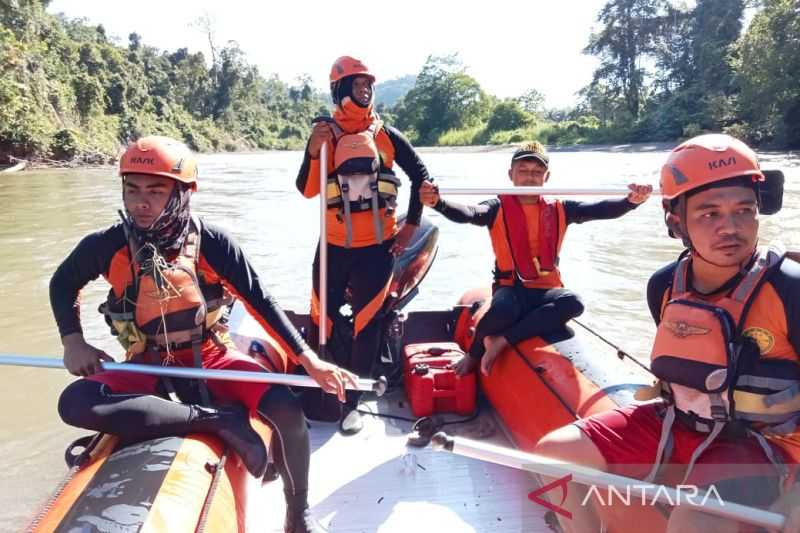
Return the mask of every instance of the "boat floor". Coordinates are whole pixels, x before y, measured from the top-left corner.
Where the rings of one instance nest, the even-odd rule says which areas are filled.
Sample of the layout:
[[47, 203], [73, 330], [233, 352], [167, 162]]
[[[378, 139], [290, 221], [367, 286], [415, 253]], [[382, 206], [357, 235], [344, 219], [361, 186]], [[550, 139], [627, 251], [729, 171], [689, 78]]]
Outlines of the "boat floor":
[[[310, 501], [314, 514], [330, 532], [541, 532], [550, 532], [544, 520], [545, 509], [527, 498], [528, 493], [540, 486], [534, 477], [525, 472], [427, 448], [407, 447], [406, 440], [412, 422], [364, 415], [364, 430], [352, 437], [339, 434], [335, 423], [310, 422], [311, 447]], [[285, 508], [281, 481], [277, 480], [263, 487], [253, 485], [249, 493], [248, 531], [282, 531]], [[511, 446], [491, 408], [487, 405], [475, 421], [444, 426], [449, 433], [472, 438], [483, 438], [495, 444]], [[361, 410], [411, 417], [403, 391], [397, 389], [378, 399], [364, 399]], [[456, 415], [445, 415], [446, 420], [461, 419]]]

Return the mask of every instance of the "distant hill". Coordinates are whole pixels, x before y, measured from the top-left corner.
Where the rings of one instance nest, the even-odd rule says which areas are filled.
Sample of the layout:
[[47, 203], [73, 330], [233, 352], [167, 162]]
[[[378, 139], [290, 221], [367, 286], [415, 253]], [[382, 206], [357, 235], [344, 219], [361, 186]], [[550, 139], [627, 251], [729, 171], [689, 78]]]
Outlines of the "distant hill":
[[414, 87], [416, 80], [416, 75], [408, 75], [377, 84], [375, 89], [376, 97], [376, 105], [383, 103], [390, 107], [394, 106], [396, 102]]

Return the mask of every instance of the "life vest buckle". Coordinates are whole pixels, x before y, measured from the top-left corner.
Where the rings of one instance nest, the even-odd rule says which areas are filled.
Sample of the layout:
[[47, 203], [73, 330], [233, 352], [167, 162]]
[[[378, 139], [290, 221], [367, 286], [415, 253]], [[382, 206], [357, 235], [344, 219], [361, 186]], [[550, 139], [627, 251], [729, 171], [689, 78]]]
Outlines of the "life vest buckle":
[[724, 406], [720, 405], [713, 405], [713, 403], [710, 407], [710, 411], [712, 418], [716, 421], [726, 421], [730, 419], [729, 414], [727, 410]]

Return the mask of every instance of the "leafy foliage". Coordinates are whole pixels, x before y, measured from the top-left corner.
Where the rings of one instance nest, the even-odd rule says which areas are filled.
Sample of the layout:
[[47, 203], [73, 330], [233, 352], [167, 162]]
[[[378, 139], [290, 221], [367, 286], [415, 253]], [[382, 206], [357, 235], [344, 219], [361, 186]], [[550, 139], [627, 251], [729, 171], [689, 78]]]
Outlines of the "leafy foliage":
[[0, 160], [8, 156], [63, 159], [106, 160], [113, 157], [128, 140], [146, 134], [166, 134], [182, 139], [196, 150], [302, 147], [313, 117], [325, 112], [328, 97], [314, 90], [307, 78], [291, 86], [274, 77], [264, 78], [247, 60], [235, 41], [214, 49], [214, 59], [209, 64], [202, 53], [191, 53], [185, 48], [168, 53], [146, 45], [138, 34], [132, 33], [124, 45], [110, 41], [102, 26], [92, 26], [81, 20], [72, 20], [48, 14], [43, 0], [18, 0], [0, 5]]
[[487, 117], [490, 110], [489, 99], [476, 80], [467, 74], [464, 66], [456, 55], [449, 56], [430, 56], [418, 76], [414, 86], [397, 105], [394, 110], [397, 118], [397, 125], [401, 128], [410, 130], [417, 141], [424, 144], [434, 144], [437, 138], [447, 130], [464, 128], [476, 125]]
[[[419, 73], [378, 84], [376, 109], [385, 122], [399, 127], [414, 143], [431, 145], [517, 143], [534, 137], [551, 144], [596, 143], [671, 140], [710, 131], [726, 131], [755, 143], [800, 147], [800, 11], [796, 0], [697, 0], [693, 9], [676, 0], [609, 0], [598, 15], [598, 29], [589, 38], [585, 51], [601, 59], [591, 83], [582, 89], [578, 106], [567, 109], [546, 109], [543, 95], [534, 87], [516, 98], [502, 99], [486, 94], [457, 55], [429, 57]], [[301, 148], [310, 131], [311, 118], [328, 113], [329, 97], [314, 88], [308, 76], [286, 83], [274, 75], [264, 76], [250, 63], [236, 42], [215, 43], [212, 20], [200, 18], [196, 24], [207, 35], [212, 58], [182, 48], [169, 52], [150, 47], [134, 32], [124, 44], [109, 38], [103, 27], [46, 13], [47, 0], [0, 0], [0, 161], [10, 156], [105, 161], [117, 154], [121, 144], [144, 134], [163, 134], [180, 138], [199, 151], [263, 148]], [[743, 35], [742, 28], [745, 4], [758, 10]]]
[[676, 2], [667, 0], [610, 0], [599, 15], [604, 28], [592, 37], [585, 51], [599, 56], [602, 62], [591, 84], [582, 91], [583, 100], [576, 113], [598, 117], [602, 126], [624, 134], [622, 140], [665, 140], [694, 135], [707, 131], [726, 131], [756, 143], [768, 142], [775, 146], [800, 146], [800, 10], [795, 0], [764, 0], [755, 4], [760, 9], [743, 35], [741, 30], [746, 0], [697, 0], [694, 9], [680, 8]]
[[736, 59], [734, 63], [741, 92], [738, 97], [738, 105], [742, 119], [741, 126], [746, 135], [758, 141], [772, 141], [781, 146], [800, 147], [800, 8], [794, 0], [765, 0], [764, 10], [755, 16], [746, 34], [738, 43]]

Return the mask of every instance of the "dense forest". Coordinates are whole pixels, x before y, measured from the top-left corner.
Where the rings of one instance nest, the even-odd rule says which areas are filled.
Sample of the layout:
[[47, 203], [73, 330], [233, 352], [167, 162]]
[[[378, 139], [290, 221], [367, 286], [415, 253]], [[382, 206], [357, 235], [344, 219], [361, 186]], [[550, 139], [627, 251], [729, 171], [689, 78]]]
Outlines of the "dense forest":
[[[609, 0], [597, 16], [597, 31], [589, 36], [584, 52], [601, 60], [590, 84], [580, 91], [578, 105], [569, 109], [548, 109], [536, 87], [515, 98], [500, 99], [485, 92], [457, 56], [430, 56], [420, 72], [376, 87], [378, 110], [385, 121], [399, 127], [419, 145], [502, 144], [535, 137], [549, 144], [599, 143], [674, 140], [706, 131], [725, 131], [758, 144], [776, 147], [800, 147], [800, 4], [795, 0], [698, 0], [690, 9], [671, 0]], [[0, 0], [0, 162], [11, 157], [103, 163], [114, 157], [122, 143], [143, 134], [164, 134], [183, 139], [194, 149], [203, 151], [302, 147], [313, 117], [327, 112], [330, 98], [304, 78], [292, 84], [259, 72], [235, 42], [216, 43], [211, 21], [199, 18], [195, 25], [208, 36], [210, 57], [184, 49], [165, 51], [146, 45], [135, 32], [123, 43], [109, 37], [103, 27], [47, 12], [49, 0]]]
[[47, 14], [47, 0], [16, 0], [12, 7], [7, 0], [0, 0], [0, 160], [5, 156], [101, 161], [118, 153], [120, 144], [144, 134], [164, 134], [185, 140], [194, 150], [206, 151], [251, 148], [298, 148], [309, 134], [311, 118], [327, 111], [327, 98], [312, 87], [308, 78], [290, 86], [274, 76], [263, 77], [233, 41], [219, 47], [210, 38], [212, 57], [209, 63], [202, 53], [191, 53], [185, 49], [166, 52], [147, 45], [133, 32], [125, 45], [111, 41], [102, 26], [91, 26], [82, 21]]
[[[532, 136], [550, 144], [670, 141], [708, 131], [724, 131], [757, 144], [778, 147], [800, 147], [800, 3], [796, 0], [698, 0], [692, 9], [676, 7], [674, 0], [609, 0], [597, 16], [599, 30], [590, 36], [584, 52], [599, 57], [600, 63], [590, 84], [581, 90], [579, 103], [573, 109], [545, 109], [542, 96], [533, 88], [520, 97], [501, 100], [485, 93], [455, 56], [430, 58], [417, 77], [416, 85], [391, 110], [398, 125], [420, 144], [474, 144], [515, 142]], [[742, 28], [746, 9], [752, 10], [749, 27]]]

